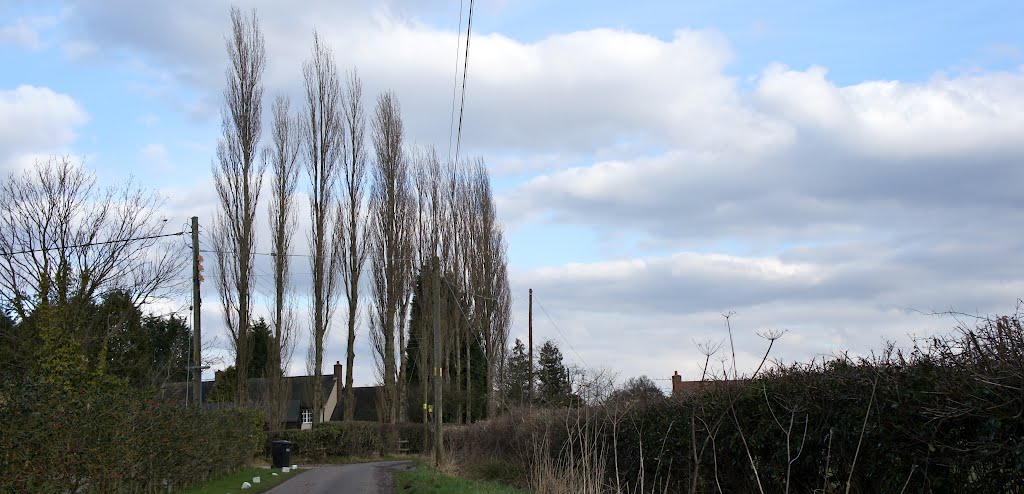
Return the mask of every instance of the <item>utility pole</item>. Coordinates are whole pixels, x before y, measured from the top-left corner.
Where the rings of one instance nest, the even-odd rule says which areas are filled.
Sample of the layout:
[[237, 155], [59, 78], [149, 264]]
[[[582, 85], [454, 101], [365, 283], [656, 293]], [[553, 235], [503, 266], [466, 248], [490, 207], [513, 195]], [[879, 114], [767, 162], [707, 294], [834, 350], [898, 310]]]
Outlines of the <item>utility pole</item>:
[[440, 267], [438, 257], [435, 253], [433, 261], [433, 327], [434, 365], [434, 436], [435, 466], [440, 467], [443, 463], [443, 443], [442, 434], [443, 430], [442, 409], [442, 382], [443, 370], [441, 366], [440, 308]]
[[528, 391], [529, 402], [532, 406], [533, 400], [534, 379], [533, 374], [533, 345], [532, 322], [532, 296], [533, 292], [531, 287], [529, 290], [528, 321], [528, 335], [529, 373], [528, 371], [529, 379], [529, 393]]
[[193, 351], [194, 358], [193, 362], [194, 390], [193, 396], [197, 404], [202, 404], [201, 388], [202, 384], [201, 335], [201, 321], [200, 312], [201, 301], [200, 294], [201, 270], [198, 233], [199, 225], [197, 216], [192, 216], [191, 223], [193, 262]]

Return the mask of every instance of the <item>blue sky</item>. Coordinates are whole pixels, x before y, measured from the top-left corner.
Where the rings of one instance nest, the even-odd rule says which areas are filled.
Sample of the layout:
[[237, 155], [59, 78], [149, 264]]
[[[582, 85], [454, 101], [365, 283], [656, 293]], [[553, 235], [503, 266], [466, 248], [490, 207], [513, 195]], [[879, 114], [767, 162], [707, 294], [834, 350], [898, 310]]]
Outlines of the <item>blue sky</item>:
[[[1024, 4], [1010, 1], [946, 2], [815, 1], [555, 2], [503, 0], [475, 2], [462, 147], [489, 162], [507, 238], [516, 300], [513, 338], [525, 335], [525, 290], [532, 287], [556, 324], [537, 324], [538, 337], [573, 343], [569, 358], [629, 375], [693, 374], [700, 357], [692, 342], [722, 339], [722, 313], [735, 310], [741, 365], [753, 365], [763, 343], [754, 333], [767, 329], [788, 329], [776, 356], [789, 362], [846, 350], [864, 354], [889, 339], [909, 344], [910, 336], [948, 331], [954, 322], [913, 312], [950, 309], [981, 314], [1008, 312], [1022, 294], [1021, 239], [1006, 227], [1024, 221], [1024, 203], [1019, 193], [1024, 131]], [[106, 182], [133, 177], [167, 195], [170, 224], [213, 214], [210, 163], [218, 134], [229, 2], [86, 1], [4, 2], [0, 13], [0, 142], [0, 172], [16, 171], [51, 153], [79, 155]], [[238, 5], [257, 8], [268, 41], [267, 94], [297, 94], [314, 27], [335, 50], [339, 68], [357, 67], [367, 86], [368, 104], [379, 90], [393, 89], [402, 103], [410, 142], [447, 148], [460, 4], [454, 1], [312, 2], [288, 9], [268, 0]], [[339, 330], [329, 343], [329, 358], [340, 358], [344, 349]], [[212, 308], [203, 323], [217, 329], [219, 315]], [[368, 355], [361, 376], [371, 381]]]

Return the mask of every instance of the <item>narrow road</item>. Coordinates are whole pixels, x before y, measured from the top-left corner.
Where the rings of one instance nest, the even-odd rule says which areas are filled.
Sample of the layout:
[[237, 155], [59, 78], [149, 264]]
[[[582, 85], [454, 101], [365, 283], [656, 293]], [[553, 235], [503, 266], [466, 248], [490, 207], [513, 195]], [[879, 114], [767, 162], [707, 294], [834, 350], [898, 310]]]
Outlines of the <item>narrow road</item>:
[[326, 465], [312, 468], [268, 491], [267, 494], [392, 494], [392, 476], [394, 470], [405, 468], [411, 464], [406, 461], [381, 462], [341, 465]]

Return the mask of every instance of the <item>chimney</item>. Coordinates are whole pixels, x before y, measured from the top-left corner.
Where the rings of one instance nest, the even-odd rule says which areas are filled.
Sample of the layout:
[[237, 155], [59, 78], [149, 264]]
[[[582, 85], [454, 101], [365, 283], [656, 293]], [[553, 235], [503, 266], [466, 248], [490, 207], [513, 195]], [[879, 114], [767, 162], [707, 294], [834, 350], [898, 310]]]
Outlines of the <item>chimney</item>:
[[343, 367], [338, 360], [334, 365], [334, 374], [336, 381], [337, 395], [340, 403], [343, 389]]
[[682, 391], [682, 377], [676, 370], [672, 378], [672, 394], [675, 395]]

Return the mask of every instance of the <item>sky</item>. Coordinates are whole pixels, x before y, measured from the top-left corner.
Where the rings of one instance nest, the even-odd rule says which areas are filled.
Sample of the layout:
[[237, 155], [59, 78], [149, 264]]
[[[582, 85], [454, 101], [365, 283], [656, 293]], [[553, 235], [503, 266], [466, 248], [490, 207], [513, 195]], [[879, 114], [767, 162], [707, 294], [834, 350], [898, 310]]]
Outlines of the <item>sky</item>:
[[[1024, 4], [1014, 1], [941, 2], [696, 0], [664, 2], [483, 0], [474, 3], [461, 140], [461, 155], [482, 157], [489, 166], [500, 218], [505, 229], [514, 301], [511, 339], [527, 337], [528, 288], [534, 291], [534, 341], [556, 341], [571, 364], [625, 378], [647, 374], [667, 389], [673, 371], [698, 380], [704, 360], [698, 345], [727, 343], [725, 314], [730, 314], [739, 370], [752, 372], [768, 344], [758, 334], [785, 330], [769, 357], [784, 362], [805, 362], [845, 353], [856, 356], [955, 329], [957, 318], [934, 314], [950, 311], [983, 316], [1013, 312], [1023, 291], [1024, 178]], [[210, 172], [219, 133], [230, 3], [219, 0], [0, 1], [0, 174], [14, 173], [52, 155], [74, 155], [109, 185], [133, 179], [165, 196], [169, 229], [183, 228], [191, 215], [207, 226], [217, 205]], [[301, 71], [316, 29], [333, 51], [338, 66], [362, 76], [367, 106], [383, 91], [393, 90], [399, 99], [410, 145], [434, 145], [443, 156], [449, 153], [453, 98], [464, 51], [469, 2], [449, 0], [310, 0], [299, 4], [263, 0], [236, 4], [258, 12], [267, 47], [266, 94], [300, 98]], [[217, 369], [227, 364], [227, 340], [213, 283], [203, 284], [204, 344]], [[356, 385], [375, 382], [365, 326], [357, 337]], [[325, 370], [345, 355], [343, 323], [339, 317], [328, 337]], [[257, 264], [257, 316], [269, 301], [269, 262]], [[291, 372], [305, 373], [306, 336], [302, 336], [293, 355]], [[297, 290], [308, 291], [308, 268], [297, 264]], [[269, 251], [265, 234], [256, 250]], [[173, 311], [189, 301], [168, 302]], [[711, 361], [720, 368], [723, 349]]]

